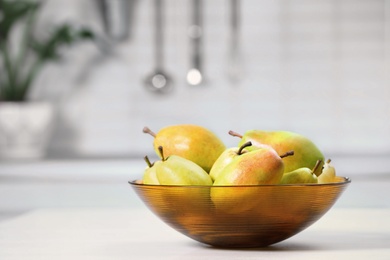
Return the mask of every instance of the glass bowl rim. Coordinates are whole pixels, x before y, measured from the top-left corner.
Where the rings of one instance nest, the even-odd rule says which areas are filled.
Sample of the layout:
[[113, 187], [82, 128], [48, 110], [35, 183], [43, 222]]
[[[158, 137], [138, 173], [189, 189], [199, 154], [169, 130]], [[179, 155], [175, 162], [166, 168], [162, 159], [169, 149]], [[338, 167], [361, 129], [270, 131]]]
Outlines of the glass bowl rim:
[[338, 182], [320, 183], [313, 183], [291, 184], [271, 184], [249, 185], [196, 185], [170, 185], [152, 184], [148, 184], [138, 183], [139, 179], [128, 181], [129, 184], [134, 186], [151, 187], [175, 187], [200, 188], [209, 188], [213, 187], [220, 188], [227, 187], [225, 188], [232, 187], [238, 188], [251, 187], [300, 187], [305, 186], [309, 187], [310, 186], [314, 187], [319, 186], [336, 186], [345, 185], [351, 183], [351, 179], [349, 177], [337, 176], [336, 177], [341, 179], [342, 180]]

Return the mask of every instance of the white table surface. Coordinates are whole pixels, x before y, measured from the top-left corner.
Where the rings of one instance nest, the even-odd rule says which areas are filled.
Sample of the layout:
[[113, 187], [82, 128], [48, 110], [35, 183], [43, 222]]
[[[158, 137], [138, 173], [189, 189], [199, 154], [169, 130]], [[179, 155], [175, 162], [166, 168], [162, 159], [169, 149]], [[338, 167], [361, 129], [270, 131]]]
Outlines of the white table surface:
[[387, 157], [351, 158], [334, 158], [339, 175], [352, 177], [352, 183], [330, 211], [316, 223], [296, 236], [273, 246], [263, 249], [227, 250], [211, 248], [190, 239], [170, 228], [149, 211], [131, 189], [127, 181], [139, 177], [146, 164], [141, 160], [107, 160], [22, 162], [0, 162], [0, 260], [39, 259], [47, 260], [72, 259], [108, 259], [112, 260], [121, 259], [218, 259], [364, 259], [390, 259], [390, 177]]
[[114, 208], [62, 208], [40, 209], [0, 222], [0, 260], [29, 259], [55, 260], [64, 259], [81, 260], [118, 259], [227, 259], [347, 259], [390, 259], [390, 209], [366, 208], [333, 208], [322, 218], [307, 229], [289, 239], [269, 247], [260, 249], [252, 249], [230, 250], [213, 248], [194, 241], [179, 233], [168, 226], [151, 213], [146, 207], [134, 208]]

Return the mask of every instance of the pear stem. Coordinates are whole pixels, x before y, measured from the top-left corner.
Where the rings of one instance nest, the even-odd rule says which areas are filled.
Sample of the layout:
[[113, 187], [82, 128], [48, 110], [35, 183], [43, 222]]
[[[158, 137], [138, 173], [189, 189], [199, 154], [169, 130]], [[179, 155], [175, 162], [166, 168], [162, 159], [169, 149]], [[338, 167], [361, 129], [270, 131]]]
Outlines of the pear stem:
[[163, 152], [163, 148], [164, 147], [160, 146], [158, 148], [159, 153], [163, 162], [164, 160], [165, 162], [166, 158], [165, 160]]
[[238, 133], [231, 130], [228, 132], [228, 133], [233, 136], [241, 138], [244, 137], [242, 135]]
[[322, 160], [317, 160], [317, 161], [315, 165], [312, 170], [313, 175], [317, 170], [318, 168], [322, 163]]
[[146, 157], [145, 155], [144, 159], [149, 168], [153, 166], [153, 165], [150, 161], [147, 155]]
[[251, 141], [249, 141], [247, 142], [240, 146], [240, 147], [237, 153], [239, 155], [241, 155], [244, 148], [251, 146], [252, 146], [252, 145]]
[[329, 164], [331, 161], [331, 159], [329, 159], [325, 162]]
[[294, 155], [294, 151], [292, 150], [290, 151], [289, 151], [279, 156], [282, 158], [283, 158]]
[[156, 137], [156, 135], [153, 131], [149, 130], [151, 129], [145, 126], [143, 129], [143, 132], [149, 134], [154, 137]]

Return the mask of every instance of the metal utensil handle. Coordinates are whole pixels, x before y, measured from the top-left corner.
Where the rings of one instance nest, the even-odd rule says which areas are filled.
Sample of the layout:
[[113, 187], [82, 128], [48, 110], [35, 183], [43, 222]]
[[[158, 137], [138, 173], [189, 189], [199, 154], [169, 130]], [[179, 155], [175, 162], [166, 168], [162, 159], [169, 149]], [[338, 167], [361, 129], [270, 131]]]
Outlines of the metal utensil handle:
[[193, 10], [192, 25], [193, 29], [197, 31], [197, 32], [192, 38], [193, 52], [192, 54], [193, 68], [198, 70], [200, 73], [202, 70], [202, 51], [203, 53], [202, 44], [203, 27], [202, 20], [202, 15], [203, 1], [201, 0], [193, 0]]
[[232, 32], [231, 39], [231, 48], [234, 54], [238, 54], [235, 52], [237, 52], [239, 44], [239, 37], [240, 17], [240, 7], [239, 0], [231, 0], [231, 11], [230, 9], [231, 15], [231, 28]]
[[240, 0], [230, 0], [230, 29], [229, 48], [228, 61], [227, 65], [228, 65], [227, 69], [228, 77], [233, 83], [237, 83], [241, 79], [243, 75], [242, 62], [242, 57], [240, 47], [240, 42], [241, 12]]
[[109, 34], [110, 28], [110, 24], [108, 12], [108, 6], [106, 0], [97, 0], [96, 4], [98, 9], [99, 14], [102, 20], [103, 28], [104, 32], [107, 34]]
[[164, 40], [164, 35], [163, 30], [164, 26], [163, 24], [164, 20], [163, 13], [163, 0], [154, 0], [154, 8], [155, 36], [154, 40], [155, 48], [155, 62], [156, 70], [161, 70], [163, 65], [163, 61], [164, 57], [163, 58]]

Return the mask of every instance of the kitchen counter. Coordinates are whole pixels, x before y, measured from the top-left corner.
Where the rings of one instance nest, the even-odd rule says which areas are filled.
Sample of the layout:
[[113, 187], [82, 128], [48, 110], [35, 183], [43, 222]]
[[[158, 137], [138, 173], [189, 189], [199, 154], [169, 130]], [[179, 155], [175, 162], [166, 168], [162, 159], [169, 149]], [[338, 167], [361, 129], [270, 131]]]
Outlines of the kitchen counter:
[[[42, 208], [93, 207], [143, 207], [142, 203], [131, 189], [127, 182], [141, 177], [146, 164], [143, 160], [131, 159], [120, 159], [110, 160], [92, 159], [90, 160], [53, 160], [16, 162], [18, 161], [0, 162], [0, 221], [28, 211]], [[332, 157], [338, 175], [350, 177], [352, 182], [334, 207], [341, 207], [390, 208], [390, 200], [386, 199], [390, 197], [390, 172], [388, 172], [389, 157]]]
[[47, 259], [99, 259], [244, 259], [330, 259], [390, 259], [390, 180], [387, 164], [389, 160], [385, 157], [349, 158], [332, 158], [339, 175], [351, 177], [352, 182], [331, 210], [322, 218], [307, 229], [290, 239], [264, 249], [227, 250], [208, 247], [190, 239], [170, 228], [151, 213], [136, 195], [126, 181], [140, 177], [145, 166], [143, 160], [59, 160], [28, 162], [1, 162], [0, 167], [0, 260]]
[[138, 209], [126, 208], [68, 208], [66, 209], [39, 209], [17, 217], [0, 222], [0, 259], [32, 259], [51, 260], [70, 259], [74, 260], [103, 259], [143, 259], [288, 259], [390, 259], [390, 209], [331, 209], [324, 217], [307, 229], [293, 237], [267, 248], [245, 249], [221, 249], [213, 248], [192, 240], [170, 228], [145, 208]]

